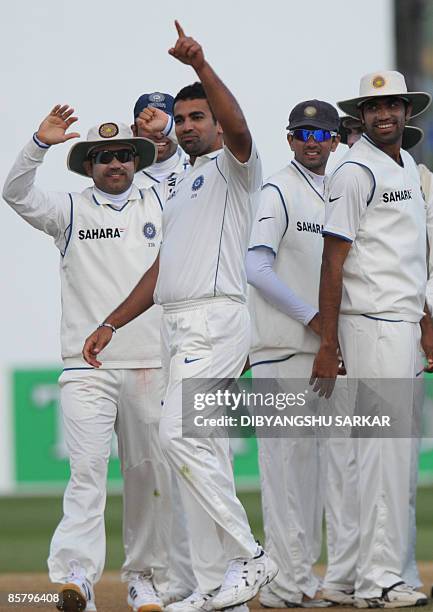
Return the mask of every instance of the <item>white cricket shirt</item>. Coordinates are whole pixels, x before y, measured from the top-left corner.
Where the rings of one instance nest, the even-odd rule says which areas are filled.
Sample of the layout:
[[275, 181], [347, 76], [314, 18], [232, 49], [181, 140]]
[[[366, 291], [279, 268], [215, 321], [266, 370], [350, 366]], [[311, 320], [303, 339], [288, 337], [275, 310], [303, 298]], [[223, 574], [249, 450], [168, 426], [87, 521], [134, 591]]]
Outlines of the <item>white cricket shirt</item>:
[[358, 314], [396, 321], [401, 320], [417, 323], [422, 317], [425, 300], [427, 271], [426, 266], [426, 208], [421, 189], [419, 173], [413, 158], [406, 151], [401, 150], [402, 167], [373, 143], [367, 136], [363, 135], [361, 139], [351, 148], [331, 177], [326, 201], [324, 234], [336, 235], [353, 243], [343, 267], [343, 290], [340, 313], [345, 314]]
[[[269, 178], [262, 189], [259, 208], [254, 222], [250, 242], [250, 249], [265, 247], [271, 250], [275, 255], [274, 270], [279, 279], [301, 299], [314, 309], [318, 310], [318, 298], [321, 261], [323, 246], [322, 232], [324, 219], [324, 198], [311, 178], [300, 164], [293, 160], [291, 164]], [[252, 346], [250, 354], [251, 363], [282, 358], [298, 353], [316, 353], [320, 344], [318, 336], [302, 323], [288, 316], [266, 301], [257, 289], [250, 287], [249, 304], [252, 320]]]
[[[110, 200], [105, 200], [90, 187], [81, 193], [45, 192], [34, 185], [36, 170], [41, 164], [47, 150], [30, 141], [19, 155], [7, 178], [3, 195], [12, 208], [32, 226], [52, 236], [61, 255], [60, 264], [62, 310], [61, 333], [62, 356], [65, 368], [90, 367], [80, 356], [85, 339], [121, 301], [125, 299], [157, 256], [161, 239], [161, 204], [153, 189], [140, 192], [134, 185], [128, 201], [119, 211], [112, 206]], [[111, 342], [98, 356], [105, 368], [147, 368], [160, 367], [160, 340], [159, 336], [160, 308], [155, 306], [114, 334]]]
[[219, 296], [226, 296], [242, 302], [246, 301], [246, 283], [245, 258], [257, 200], [256, 195], [260, 188], [262, 180], [261, 162], [254, 143], [249, 160], [244, 163], [239, 162], [227, 148], [197, 158], [195, 164], [178, 183], [165, 205], [163, 215], [163, 230], [164, 240], [161, 246], [159, 275], [155, 292], [155, 303], [166, 304]]
[[189, 167], [189, 163], [186, 155], [182, 149], [178, 147], [177, 151], [168, 159], [162, 162], [157, 162], [141, 171], [137, 172], [134, 178], [134, 184], [140, 189], [147, 189], [152, 187], [156, 187], [163, 200], [167, 199], [173, 190], [177, 180]]

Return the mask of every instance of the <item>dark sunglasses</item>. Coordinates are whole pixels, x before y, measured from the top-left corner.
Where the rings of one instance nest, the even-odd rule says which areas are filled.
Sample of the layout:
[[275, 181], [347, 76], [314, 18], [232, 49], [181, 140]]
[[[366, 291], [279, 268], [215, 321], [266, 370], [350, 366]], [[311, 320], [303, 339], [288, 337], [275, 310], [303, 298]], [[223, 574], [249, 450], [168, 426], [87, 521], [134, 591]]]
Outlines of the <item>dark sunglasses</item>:
[[307, 129], [297, 129], [291, 130], [288, 133], [298, 140], [306, 143], [311, 135], [313, 138], [316, 142], [323, 142], [330, 139], [332, 137], [337, 135], [337, 133], [328, 130], [320, 129], [311, 130]]
[[130, 149], [108, 150], [100, 150], [90, 154], [90, 159], [96, 164], [108, 164], [112, 162], [115, 157], [119, 162], [123, 164], [134, 160], [136, 154], [135, 150]]

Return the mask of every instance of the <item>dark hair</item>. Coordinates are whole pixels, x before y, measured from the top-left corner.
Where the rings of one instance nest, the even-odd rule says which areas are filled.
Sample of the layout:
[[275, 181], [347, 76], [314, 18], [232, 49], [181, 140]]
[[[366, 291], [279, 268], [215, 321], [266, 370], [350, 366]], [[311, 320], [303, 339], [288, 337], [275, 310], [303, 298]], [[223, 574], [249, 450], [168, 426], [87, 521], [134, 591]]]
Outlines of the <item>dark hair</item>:
[[[177, 101], [185, 100], [204, 99], [207, 101], [207, 96], [203, 87], [202, 83], [197, 81], [190, 85], [186, 86], [180, 90], [174, 98], [173, 109]], [[209, 107], [214, 121], [216, 124], [217, 120], [209, 104]]]

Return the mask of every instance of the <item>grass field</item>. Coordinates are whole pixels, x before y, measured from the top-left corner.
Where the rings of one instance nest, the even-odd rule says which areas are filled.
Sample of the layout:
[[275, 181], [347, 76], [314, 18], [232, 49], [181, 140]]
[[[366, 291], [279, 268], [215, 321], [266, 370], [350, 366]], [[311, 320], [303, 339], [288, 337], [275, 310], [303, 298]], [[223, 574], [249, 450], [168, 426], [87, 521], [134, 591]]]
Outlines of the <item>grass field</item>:
[[[45, 572], [49, 541], [62, 512], [61, 497], [36, 497], [0, 498], [0, 572]], [[417, 523], [418, 527], [417, 548], [417, 560], [433, 561], [433, 488], [419, 488], [417, 507]], [[107, 544], [107, 558], [106, 569], [119, 569], [123, 560], [121, 527], [122, 501], [120, 496], [109, 496], [107, 503], [106, 518]], [[259, 492], [241, 493], [240, 497], [246, 508], [254, 534], [263, 543], [262, 519]]]

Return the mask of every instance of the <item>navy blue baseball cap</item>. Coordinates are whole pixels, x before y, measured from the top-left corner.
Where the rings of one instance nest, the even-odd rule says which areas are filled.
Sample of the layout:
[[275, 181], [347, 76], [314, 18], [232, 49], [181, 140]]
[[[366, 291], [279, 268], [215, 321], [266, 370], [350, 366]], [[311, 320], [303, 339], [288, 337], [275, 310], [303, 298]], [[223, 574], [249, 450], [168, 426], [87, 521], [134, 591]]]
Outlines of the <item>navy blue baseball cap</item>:
[[142, 94], [138, 99], [135, 104], [134, 109], [134, 120], [136, 119], [142, 110], [148, 107], [153, 107], [158, 108], [162, 110], [166, 113], [172, 115], [173, 113], [174, 97], [167, 93], [155, 92], [147, 94]]

